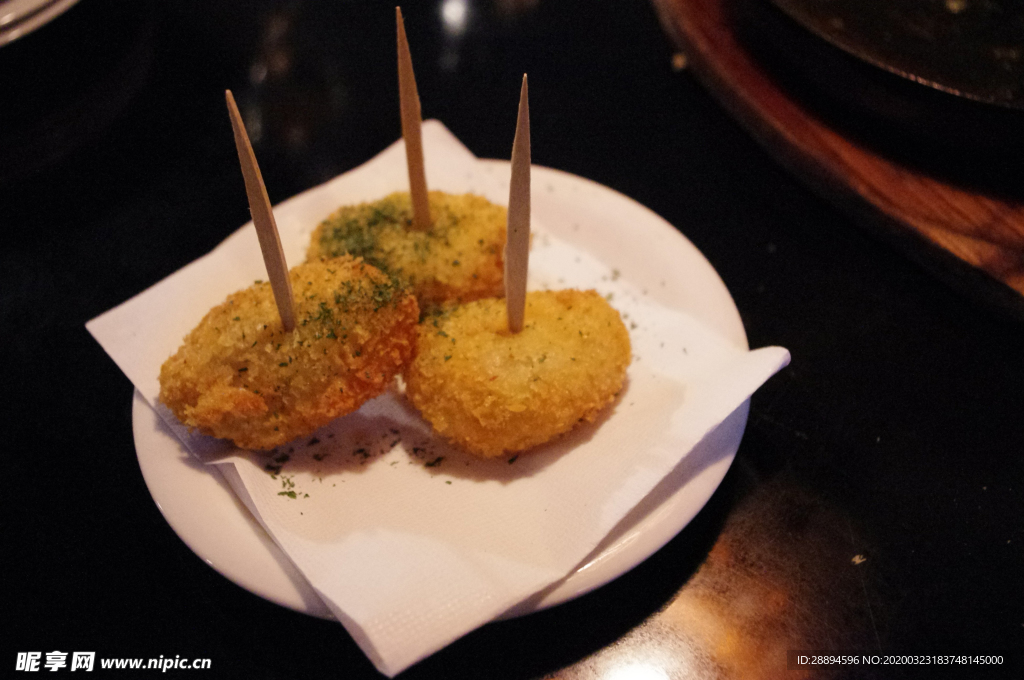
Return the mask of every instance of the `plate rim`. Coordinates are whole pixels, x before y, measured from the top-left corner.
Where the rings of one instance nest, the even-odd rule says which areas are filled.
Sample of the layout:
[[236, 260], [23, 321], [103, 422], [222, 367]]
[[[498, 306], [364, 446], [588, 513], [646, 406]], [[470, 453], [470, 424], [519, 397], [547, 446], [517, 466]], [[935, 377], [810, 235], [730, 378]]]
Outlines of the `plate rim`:
[[31, 33], [52, 21], [77, 4], [79, 0], [31, 0], [27, 2], [18, 3], [15, 11], [3, 16], [8, 20], [0, 25], [0, 47], [10, 43]]

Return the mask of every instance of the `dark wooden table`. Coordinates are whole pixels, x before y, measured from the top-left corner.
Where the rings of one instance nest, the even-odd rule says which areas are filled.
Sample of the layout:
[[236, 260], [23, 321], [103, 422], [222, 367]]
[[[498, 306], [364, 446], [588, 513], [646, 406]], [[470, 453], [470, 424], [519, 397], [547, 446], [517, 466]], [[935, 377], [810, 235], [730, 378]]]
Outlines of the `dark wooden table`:
[[[711, 260], [734, 296], [753, 346], [782, 344], [794, 361], [755, 395], [745, 438], [727, 478], [695, 521], [653, 557], [603, 588], [560, 607], [481, 628], [401, 675], [410, 678], [741, 678], [896, 677], [922, 670], [925, 677], [1018, 677], [1024, 646], [1024, 327], [1012, 318], [945, 284], [808, 191], [760, 149], [682, 66], [647, 1], [470, 0], [464, 29], [441, 19], [448, 0], [404, 6], [425, 116], [441, 119], [477, 156], [508, 158], [521, 73], [530, 73], [534, 162], [591, 178], [639, 200], [678, 227]], [[274, 203], [372, 158], [398, 136], [393, 4], [364, 2], [135, 2], [83, 0], [58, 20], [0, 50], [0, 227], [0, 295], [5, 465], [4, 663], [11, 674], [19, 652], [96, 651], [97, 657], [210, 658], [212, 667], [189, 677], [375, 677], [374, 668], [339, 626], [271, 604], [231, 583], [193, 554], [163, 520], [140, 475], [131, 434], [132, 385], [87, 333], [83, 324], [208, 251], [249, 218], [222, 93], [227, 88], [263, 118], [253, 143]], [[789, 649], [864, 654], [1003, 655], [1003, 666], [786, 668]]]

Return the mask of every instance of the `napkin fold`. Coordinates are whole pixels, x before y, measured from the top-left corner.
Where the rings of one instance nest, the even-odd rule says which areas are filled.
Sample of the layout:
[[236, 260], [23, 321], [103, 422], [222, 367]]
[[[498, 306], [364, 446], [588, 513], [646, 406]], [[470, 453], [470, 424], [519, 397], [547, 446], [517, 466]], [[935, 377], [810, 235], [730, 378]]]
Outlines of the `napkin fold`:
[[[265, 275], [255, 232], [250, 222], [209, 253], [123, 304], [87, 323], [88, 329], [192, 453], [220, 467], [231, 487], [382, 673], [394, 675], [571, 573], [611, 530], [700, 441], [789, 360], [788, 351], [774, 346], [750, 352], [729, 342], [681, 310], [661, 304], [588, 251], [585, 243], [560, 239], [547, 231], [535, 212], [530, 288], [598, 288], [628, 320], [634, 355], [625, 390], [597, 423], [584, 425], [563, 438], [511, 459], [479, 461], [437, 439], [396, 388], [304, 439], [265, 453], [244, 452], [217, 440], [188, 432], [159, 402], [158, 369], [212, 305]], [[404, 147], [399, 141], [363, 166], [274, 207], [288, 263], [299, 264], [313, 228], [339, 205], [375, 199], [406, 188]], [[422, 130], [430, 187], [454, 193], [476, 193], [505, 204], [509, 189], [437, 121], [428, 121]]]

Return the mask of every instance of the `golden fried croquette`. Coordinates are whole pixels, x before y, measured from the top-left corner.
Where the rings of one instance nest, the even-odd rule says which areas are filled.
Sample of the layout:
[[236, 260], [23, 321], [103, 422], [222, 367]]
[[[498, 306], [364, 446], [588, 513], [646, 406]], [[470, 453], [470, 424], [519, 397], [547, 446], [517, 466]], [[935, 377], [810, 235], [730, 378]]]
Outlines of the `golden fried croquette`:
[[423, 309], [449, 301], [462, 302], [503, 295], [503, 255], [507, 216], [506, 209], [475, 195], [454, 195], [433, 191], [429, 195], [432, 224], [428, 232], [417, 231], [411, 228], [413, 214], [409, 192], [394, 193], [376, 202], [342, 207], [318, 226], [313, 234], [307, 256], [309, 260], [346, 254], [363, 257], [366, 261], [395, 276], [412, 289]]
[[439, 434], [481, 457], [494, 457], [536, 446], [572, 429], [579, 421], [593, 421], [599, 411], [611, 403], [622, 386], [631, 357], [630, 337], [617, 311], [595, 291], [566, 290], [528, 293], [523, 331], [515, 335], [508, 332], [505, 301], [497, 299], [481, 300], [426, 317], [418, 329], [417, 355], [405, 373], [408, 398]]
[[357, 409], [366, 400], [382, 393], [412, 357], [419, 314], [417, 301], [388, 276], [357, 258], [320, 259], [295, 267], [289, 273], [294, 293], [296, 328], [290, 333], [283, 329], [269, 282], [261, 283], [230, 295], [225, 302], [212, 309], [186, 337], [180, 349], [162, 365], [160, 399], [185, 425], [216, 437], [230, 439], [241, 448], [268, 449], [310, 433], [337, 417]]

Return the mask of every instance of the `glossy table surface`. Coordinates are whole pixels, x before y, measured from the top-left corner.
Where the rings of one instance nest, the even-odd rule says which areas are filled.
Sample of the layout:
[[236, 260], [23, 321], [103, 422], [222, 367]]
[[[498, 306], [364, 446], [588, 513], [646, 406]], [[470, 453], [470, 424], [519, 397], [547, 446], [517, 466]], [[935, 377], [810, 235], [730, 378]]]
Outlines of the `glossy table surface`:
[[[440, 119], [479, 157], [508, 158], [520, 77], [529, 72], [534, 163], [585, 176], [635, 198], [677, 226], [709, 259], [733, 294], [753, 347], [776, 344], [790, 348], [794, 361], [753, 396], [746, 436], [722, 485], [694, 521], [653, 557], [607, 586], [551, 610], [480, 628], [401, 675], [410, 678], [763, 678], [896, 677], [910, 667], [786, 668], [790, 649], [865, 654], [1003, 655], [1003, 666], [948, 665], [926, 677], [1019, 677], [1024, 636], [1024, 326], [943, 283], [824, 203], [772, 161], [695, 81], [647, 1], [433, 0], [403, 7], [425, 116]], [[83, 328], [85, 323], [211, 249], [249, 218], [222, 92], [229, 87], [257, 125], [249, 131], [274, 203], [365, 162], [399, 136], [392, 4], [373, 2], [137, 2], [83, 0], [58, 19], [0, 49], [0, 226], [0, 301], [7, 469], [4, 664], [15, 664], [19, 652], [96, 651], [97, 657], [210, 658], [204, 677], [377, 677], [372, 665], [337, 624], [305, 616], [260, 599], [225, 579], [192, 553], [163, 520], [140, 475], [131, 430], [132, 385]]]

